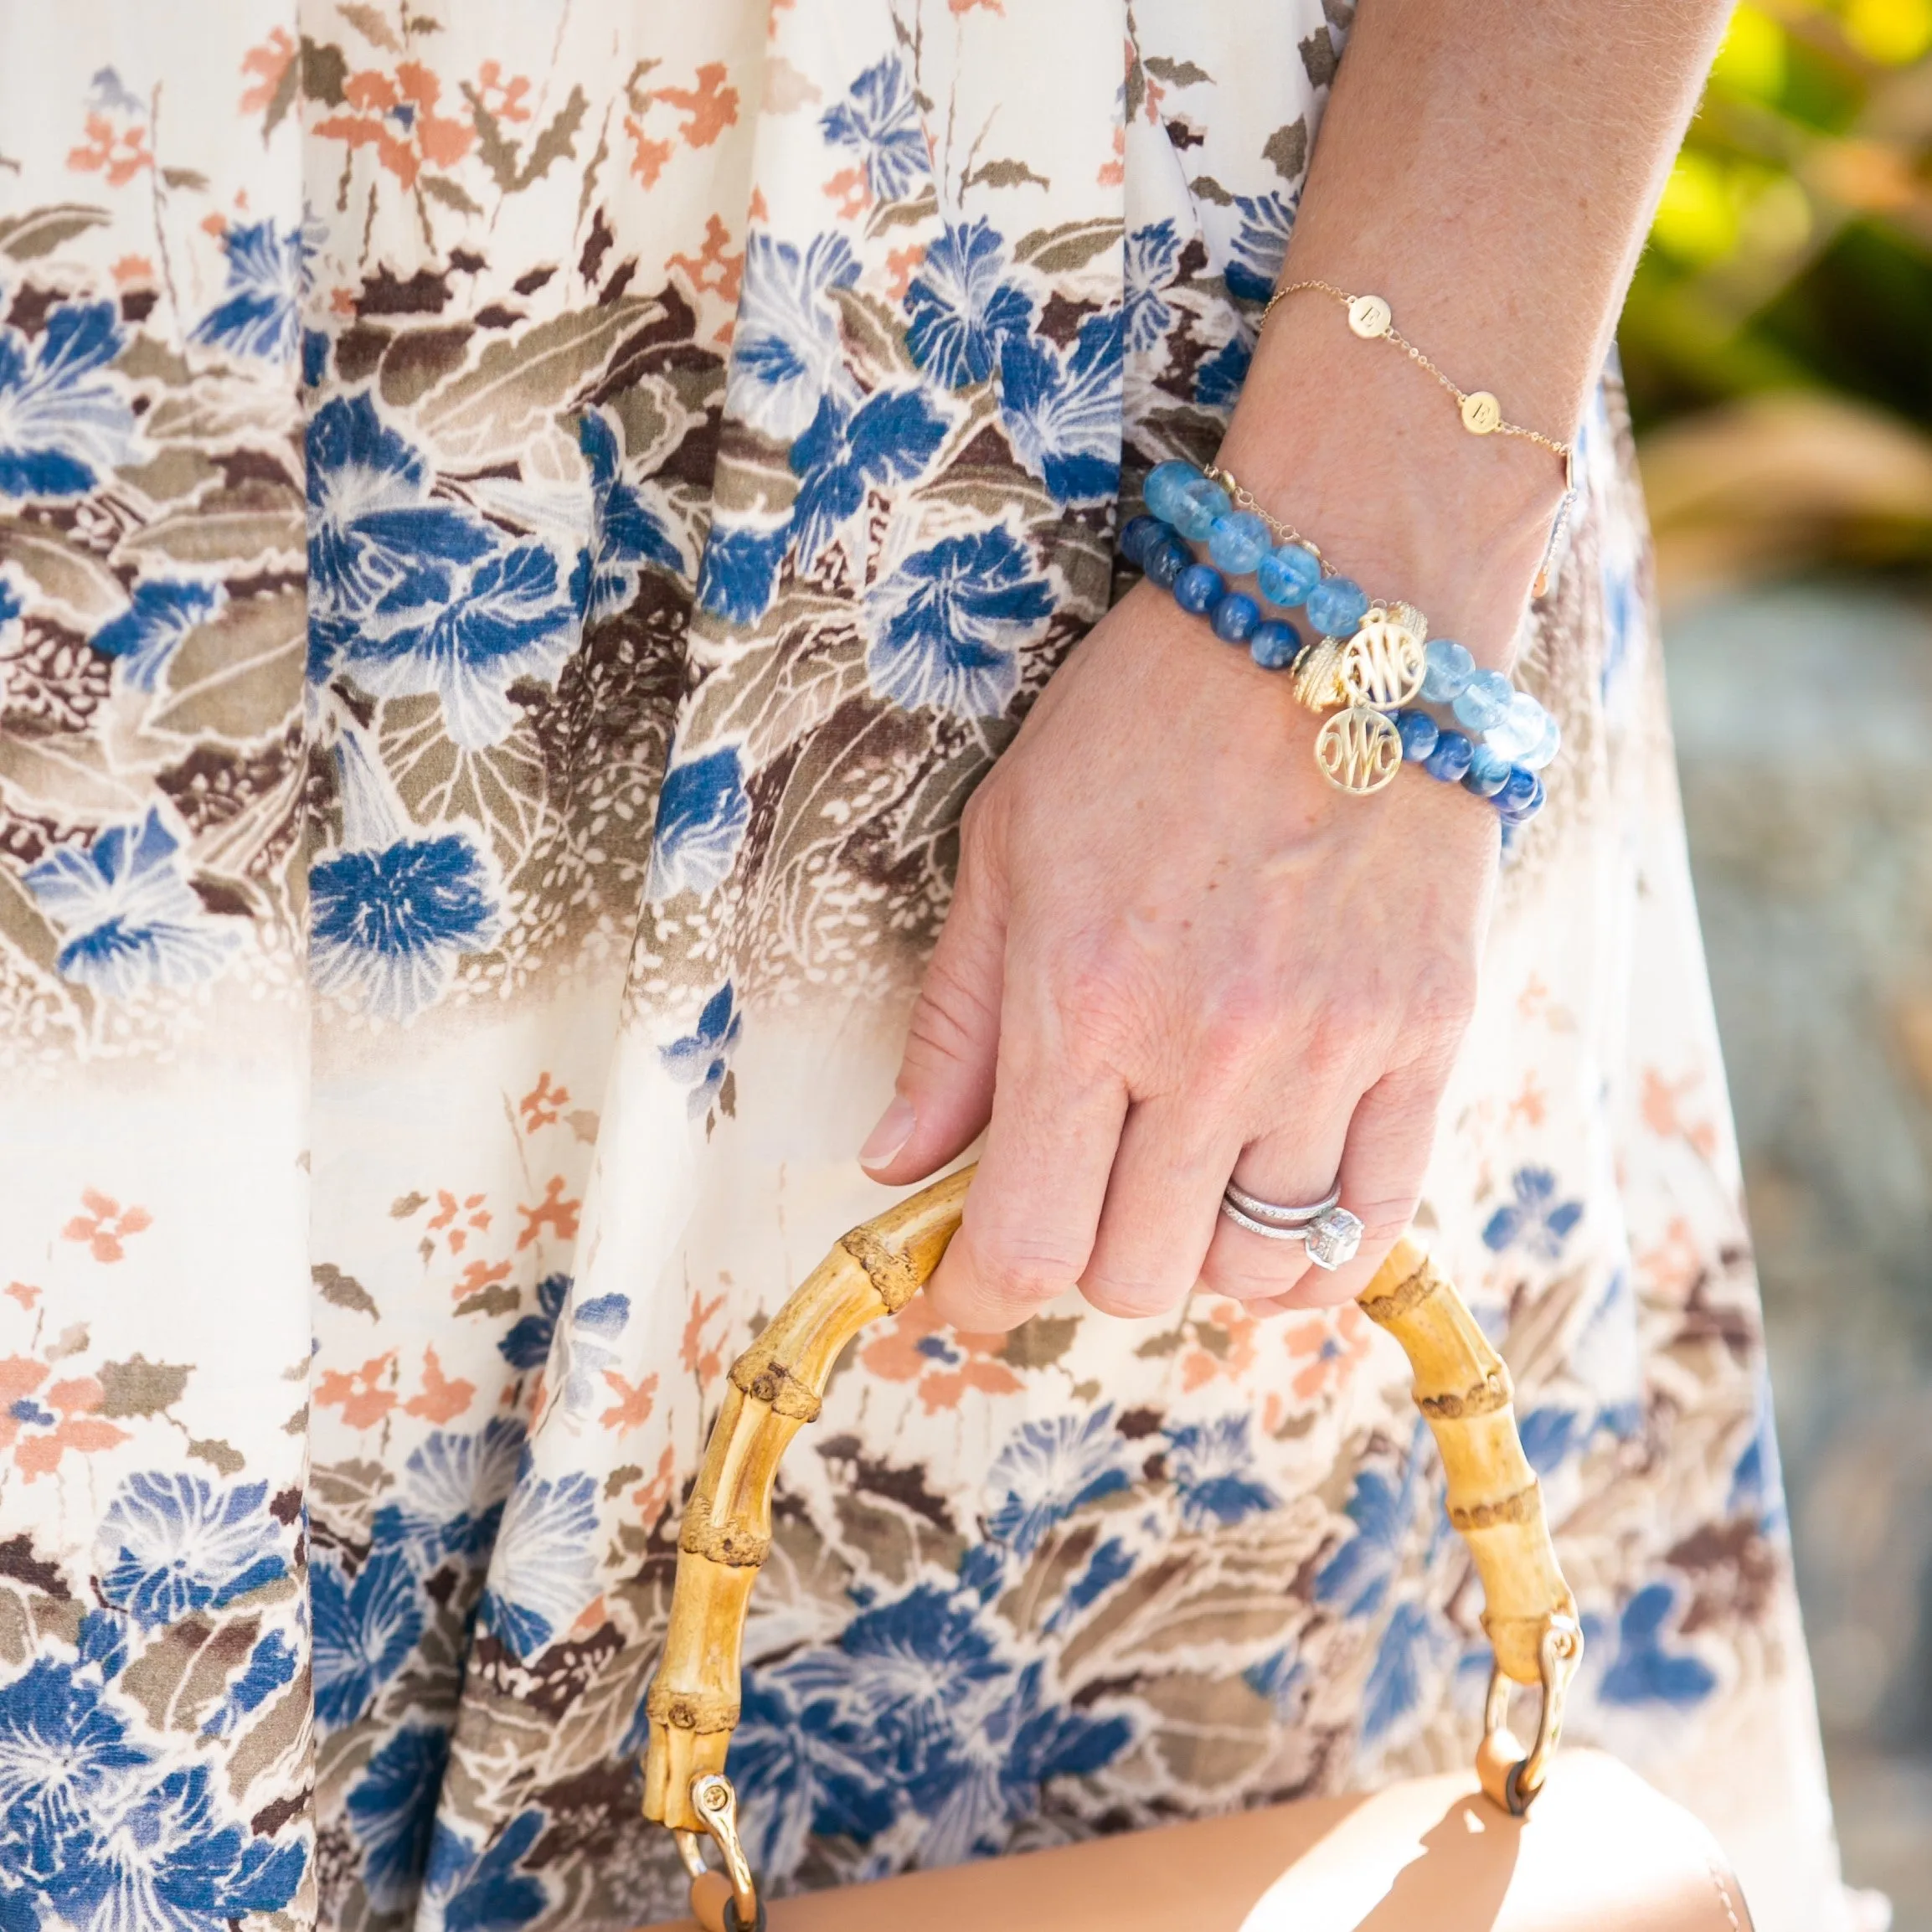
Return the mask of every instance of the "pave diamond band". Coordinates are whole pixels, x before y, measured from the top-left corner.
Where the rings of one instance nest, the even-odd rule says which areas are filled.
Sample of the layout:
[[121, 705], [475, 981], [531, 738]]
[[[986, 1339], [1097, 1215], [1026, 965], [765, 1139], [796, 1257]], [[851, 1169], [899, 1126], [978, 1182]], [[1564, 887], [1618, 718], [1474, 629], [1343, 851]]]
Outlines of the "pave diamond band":
[[1223, 1214], [1245, 1230], [1269, 1240], [1302, 1242], [1311, 1264], [1330, 1272], [1351, 1260], [1359, 1249], [1364, 1226], [1357, 1216], [1339, 1205], [1339, 1186], [1333, 1188], [1321, 1201], [1302, 1208], [1269, 1203], [1243, 1191], [1231, 1181], [1226, 1186], [1219, 1208]]

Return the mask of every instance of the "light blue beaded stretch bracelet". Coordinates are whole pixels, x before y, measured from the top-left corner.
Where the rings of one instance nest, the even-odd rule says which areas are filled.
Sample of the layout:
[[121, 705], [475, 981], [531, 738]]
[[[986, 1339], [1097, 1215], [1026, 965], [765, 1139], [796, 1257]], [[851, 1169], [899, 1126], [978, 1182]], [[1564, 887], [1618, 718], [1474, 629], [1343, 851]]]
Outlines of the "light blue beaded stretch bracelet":
[[[1172, 461], [1157, 466], [1143, 487], [1148, 514], [1131, 519], [1119, 538], [1122, 555], [1230, 643], [1244, 644], [1259, 667], [1292, 673], [1297, 697], [1317, 711], [1345, 706], [1326, 721], [1316, 741], [1317, 764], [1332, 783], [1358, 794], [1381, 789], [1404, 761], [1489, 800], [1508, 827], [1527, 822], [1545, 802], [1541, 772], [1556, 756], [1562, 738], [1555, 721], [1531, 694], [1517, 690], [1502, 673], [1479, 668], [1463, 646], [1445, 638], [1425, 641], [1425, 621], [1412, 605], [1377, 605], [1353, 580], [1333, 573], [1316, 547], [1267, 515], [1227, 472]], [[1267, 606], [1301, 611], [1313, 637], [1306, 641], [1292, 622], [1266, 614]], [[1259, 596], [1229, 587], [1226, 576], [1254, 576]], [[1199, 562], [1188, 544], [1205, 544], [1209, 562]], [[1450, 722], [1439, 720], [1426, 706], [1445, 712]]]

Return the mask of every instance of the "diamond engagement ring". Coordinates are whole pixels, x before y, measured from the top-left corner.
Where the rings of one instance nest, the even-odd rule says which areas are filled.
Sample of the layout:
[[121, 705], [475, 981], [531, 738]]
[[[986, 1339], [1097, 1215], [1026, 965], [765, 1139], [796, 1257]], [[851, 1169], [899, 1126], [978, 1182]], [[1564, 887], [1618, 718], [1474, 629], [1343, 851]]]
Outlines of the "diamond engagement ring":
[[1339, 1184], [1317, 1203], [1301, 1207], [1270, 1203], [1244, 1191], [1230, 1180], [1224, 1190], [1219, 1211], [1239, 1226], [1266, 1239], [1302, 1242], [1311, 1265], [1331, 1272], [1351, 1260], [1358, 1250], [1364, 1229], [1361, 1219], [1339, 1204]]

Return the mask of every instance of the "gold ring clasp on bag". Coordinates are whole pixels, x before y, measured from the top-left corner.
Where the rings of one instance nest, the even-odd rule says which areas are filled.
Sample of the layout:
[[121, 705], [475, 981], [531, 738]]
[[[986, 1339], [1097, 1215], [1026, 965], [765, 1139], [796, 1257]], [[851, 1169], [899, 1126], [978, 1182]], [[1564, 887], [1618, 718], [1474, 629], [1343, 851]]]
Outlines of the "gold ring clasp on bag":
[[[735, 1795], [724, 1770], [738, 1719], [744, 1623], [751, 1591], [770, 1546], [772, 1497], [781, 1459], [794, 1435], [817, 1417], [832, 1369], [848, 1342], [868, 1322], [899, 1311], [931, 1275], [959, 1225], [972, 1169], [961, 1169], [847, 1233], [734, 1365], [685, 1513], [662, 1656], [647, 1694], [643, 1816], [672, 1829], [693, 1881], [692, 1911], [708, 1932], [761, 1932], [765, 1909], [737, 1832]], [[1482, 1790], [1502, 1810], [1522, 1816], [1543, 1788], [1560, 1731], [1564, 1696], [1583, 1651], [1575, 1604], [1557, 1562], [1539, 1485], [1520, 1443], [1508, 1371], [1449, 1280], [1418, 1244], [1402, 1239], [1358, 1299], [1363, 1312], [1399, 1341], [1414, 1370], [1413, 1396], [1441, 1452], [1450, 1521], [1467, 1544], [1484, 1593], [1483, 1626], [1496, 1656], [1476, 1770]], [[1511, 1684], [1538, 1686], [1543, 1698], [1535, 1739], [1526, 1752], [1506, 1726]], [[713, 1870], [703, 1854], [707, 1838], [719, 1847], [724, 1868]]]

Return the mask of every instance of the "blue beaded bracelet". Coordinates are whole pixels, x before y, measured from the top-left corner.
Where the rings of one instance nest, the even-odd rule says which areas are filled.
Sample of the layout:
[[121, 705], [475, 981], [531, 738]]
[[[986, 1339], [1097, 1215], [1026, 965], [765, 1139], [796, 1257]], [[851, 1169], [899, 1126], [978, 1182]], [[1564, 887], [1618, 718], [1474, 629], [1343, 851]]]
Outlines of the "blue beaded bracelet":
[[[1296, 672], [1298, 693], [1320, 707], [1347, 697], [1337, 666], [1342, 648], [1375, 618], [1382, 631], [1355, 645], [1357, 653], [1387, 649], [1388, 613], [1349, 579], [1332, 573], [1317, 549], [1291, 532], [1277, 544], [1278, 525], [1251, 507], [1252, 499], [1192, 464], [1171, 461], [1155, 468], [1143, 487], [1148, 513], [1132, 518], [1120, 533], [1121, 554], [1227, 641], [1244, 646], [1263, 670]], [[1383, 719], [1378, 693], [1362, 693], [1323, 729], [1317, 759], [1332, 781], [1352, 791], [1377, 790], [1402, 762], [1419, 764], [1430, 775], [1489, 800], [1507, 830], [1539, 811], [1547, 794], [1539, 774], [1560, 749], [1560, 730], [1540, 703], [1497, 672], [1480, 670], [1463, 646], [1438, 638], [1423, 647], [1419, 680], [1409, 657], [1409, 701]], [[1264, 605], [1301, 611], [1319, 644], [1305, 641], [1293, 623], [1265, 614]], [[1259, 598], [1229, 587], [1224, 574], [1255, 578]], [[1414, 624], [1419, 642], [1424, 620], [1410, 606], [1398, 606]], [[1454, 724], [1440, 724], [1423, 705], [1446, 709]], [[1189, 543], [1205, 544], [1210, 561], [1199, 562]]]

